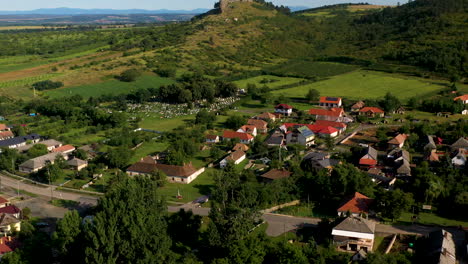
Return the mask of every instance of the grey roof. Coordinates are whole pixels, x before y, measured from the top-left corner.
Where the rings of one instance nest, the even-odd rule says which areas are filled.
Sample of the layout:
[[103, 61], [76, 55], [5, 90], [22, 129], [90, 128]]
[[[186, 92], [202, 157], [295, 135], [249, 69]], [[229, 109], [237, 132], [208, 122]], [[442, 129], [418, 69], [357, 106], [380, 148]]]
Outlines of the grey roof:
[[76, 158], [73, 159], [68, 161], [67, 160], [67, 164], [71, 166], [78, 167], [83, 165], [87, 165], [88, 163], [89, 162]]
[[451, 233], [446, 231], [442, 229], [443, 230], [436, 231], [429, 234], [429, 243], [430, 241], [428, 252], [434, 258], [434, 262], [429, 263], [452, 264], [456, 264], [456, 247]]
[[35, 140], [40, 139], [40, 135], [36, 134], [29, 134], [31, 135], [24, 136], [20, 136], [13, 138], [0, 141], [0, 147], [7, 147], [24, 143], [29, 140]]
[[377, 150], [370, 146], [369, 146], [367, 150], [367, 155], [368, 155], [374, 159], [377, 160], [378, 156], [378, 154]]
[[456, 149], [463, 148], [468, 149], [468, 140], [464, 139], [466, 138], [463, 138], [463, 137], [459, 139], [453, 144], [451, 146], [452, 149]]
[[330, 159], [325, 159], [317, 161], [317, 164], [324, 168], [333, 167], [339, 164], [339, 161], [338, 160]]
[[283, 135], [279, 134], [274, 134], [266, 140], [265, 143], [269, 145], [281, 145], [283, 143], [284, 137]]
[[402, 175], [406, 175], [411, 176], [411, 168], [409, 162], [407, 160], [403, 160], [400, 164], [400, 165], [397, 169], [397, 174]]
[[425, 150], [429, 150], [436, 149], [437, 147], [434, 141], [433, 136], [429, 135], [427, 137], [427, 143], [424, 148]]
[[311, 131], [308, 127], [304, 126], [298, 128], [297, 129], [299, 132], [300, 133], [306, 138], [308, 138], [315, 135], [314, 132]]
[[58, 156], [62, 156], [62, 157], [66, 156], [62, 153], [60, 152], [56, 153], [51, 153], [41, 156], [28, 160], [24, 162], [20, 165], [20, 167], [32, 169], [38, 169], [42, 168], [46, 166], [47, 162], [53, 162]]
[[318, 152], [310, 152], [304, 156], [303, 160], [321, 160], [325, 159], [325, 158], [330, 155], [328, 153]]
[[0, 216], [0, 226], [8, 226], [12, 224], [14, 224], [20, 222], [20, 220], [19, 220], [13, 216], [9, 214], [3, 213]]
[[45, 140], [37, 143], [38, 144], [42, 144], [48, 146], [46, 147], [58, 146], [63, 144], [63, 143], [58, 141], [54, 139], [47, 139], [49, 140]]
[[390, 157], [394, 159], [395, 160], [405, 160], [409, 162], [410, 160], [410, 156], [409, 152], [403, 149], [397, 148], [395, 149], [394, 149], [388, 153], [388, 157]]
[[348, 217], [339, 224], [334, 228], [332, 229], [337, 230], [355, 232], [363, 233], [374, 234], [375, 230], [375, 222], [370, 221], [360, 217], [356, 217], [352, 216]]

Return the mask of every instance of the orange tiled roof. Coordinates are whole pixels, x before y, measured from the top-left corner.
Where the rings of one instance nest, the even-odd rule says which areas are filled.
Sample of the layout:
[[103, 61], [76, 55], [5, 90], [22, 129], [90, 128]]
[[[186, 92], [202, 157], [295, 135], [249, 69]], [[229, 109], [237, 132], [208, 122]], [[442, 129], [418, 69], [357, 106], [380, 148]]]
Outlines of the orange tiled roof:
[[468, 100], [468, 94], [467, 94], [454, 98], [454, 102], [455, 101], [459, 100], [466, 101]]
[[309, 112], [310, 115], [329, 116], [332, 116], [337, 117], [341, 116], [344, 112], [343, 108], [331, 108], [330, 110], [322, 109], [310, 109]]
[[259, 119], [249, 119], [247, 122], [248, 125], [254, 126], [258, 129], [267, 129], [267, 127], [268, 123], [263, 120]]
[[398, 135], [394, 138], [387, 142], [390, 144], [399, 145], [404, 143], [408, 136], [405, 134], [400, 134]]
[[362, 165], [368, 165], [370, 166], [375, 165], [377, 164], [377, 160], [372, 159], [368, 159], [362, 158], [364, 159], [360, 159], [359, 164]]
[[366, 196], [358, 192], [355, 192], [354, 196], [342, 205], [337, 211], [340, 212], [348, 212], [348, 211], [352, 213], [368, 213], [369, 211], [369, 206], [372, 202], [373, 200]]
[[341, 98], [337, 97], [330, 97], [322, 96], [324, 97], [320, 97], [320, 103], [325, 103], [338, 104], [341, 100]]
[[385, 112], [381, 109], [376, 107], [365, 107], [361, 109], [360, 112], [368, 112], [379, 113], [383, 113]]
[[255, 138], [251, 135], [247, 133], [243, 133], [239, 132], [226, 130], [226, 131], [223, 132], [223, 138], [228, 138], [232, 139], [234, 138], [238, 138], [241, 140], [251, 140]]
[[60, 147], [59, 147], [52, 150], [52, 152], [63, 152], [74, 151], [75, 149], [75, 147], [71, 145], [65, 145]]

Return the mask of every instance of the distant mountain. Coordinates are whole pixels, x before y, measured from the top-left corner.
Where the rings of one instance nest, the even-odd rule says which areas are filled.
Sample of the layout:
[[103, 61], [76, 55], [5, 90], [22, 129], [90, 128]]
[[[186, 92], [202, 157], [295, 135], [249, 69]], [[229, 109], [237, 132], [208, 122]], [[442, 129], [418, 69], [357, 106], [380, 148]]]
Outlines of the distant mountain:
[[309, 9], [312, 7], [300, 6], [289, 6], [289, 7], [291, 11], [291, 12], [295, 12]]
[[111, 9], [87, 9], [67, 8], [62, 8], [40, 9], [26, 11], [0, 11], [0, 15], [57, 15], [85, 15], [108, 14], [113, 14], [118, 15], [125, 14], [200, 14], [209, 11], [209, 9], [180, 10], [170, 10], [164, 9], [156, 10], [134, 9], [123, 10]]

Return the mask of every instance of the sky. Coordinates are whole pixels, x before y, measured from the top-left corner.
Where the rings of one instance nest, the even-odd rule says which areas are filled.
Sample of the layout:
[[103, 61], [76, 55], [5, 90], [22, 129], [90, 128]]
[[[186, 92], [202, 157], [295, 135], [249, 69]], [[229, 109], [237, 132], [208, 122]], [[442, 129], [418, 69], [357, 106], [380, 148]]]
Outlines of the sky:
[[[142, 9], [155, 10], [160, 9], [183, 10], [190, 10], [198, 8], [212, 8], [216, 0], [130, 0], [13, 0], [0, 0], [0, 10], [4, 11], [23, 10], [30, 10], [42, 8], [53, 8], [64, 7], [90, 9], [96, 8], [105, 9]], [[400, 1], [394, 0], [356, 0], [358, 1], [350, 0], [272, 0], [277, 5], [300, 6], [314, 7], [345, 2], [368, 2], [373, 4], [390, 5], [394, 5]]]

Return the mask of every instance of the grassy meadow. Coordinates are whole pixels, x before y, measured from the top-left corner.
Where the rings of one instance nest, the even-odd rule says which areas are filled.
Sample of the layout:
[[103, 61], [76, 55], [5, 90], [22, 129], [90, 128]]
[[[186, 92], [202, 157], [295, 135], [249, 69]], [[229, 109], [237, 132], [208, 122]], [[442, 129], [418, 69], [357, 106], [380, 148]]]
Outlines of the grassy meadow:
[[238, 87], [242, 89], [246, 89], [248, 84], [254, 84], [258, 87], [262, 87], [265, 85], [269, 87], [270, 89], [274, 89], [285, 85], [289, 85], [299, 83], [303, 81], [305, 81], [305, 79], [301, 78], [285, 77], [281, 77], [270, 75], [260, 75], [262, 76], [258, 76], [250, 78], [237, 81], [234, 82]]
[[86, 98], [99, 96], [107, 94], [112, 94], [112, 95], [129, 93], [129, 92], [144, 88], [156, 88], [162, 85], [167, 85], [175, 82], [171, 79], [159, 77], [154, 75], [144, 75], [136, 80], [135, 82], [122, 82], [118, 80], [111, 80], [99, 83], [79, 86], [73, 87], [68, 87], [52, 90], [46, 91], [43, 93], [51, 98], [57, 98], [76, 95], [80, 95]]
[[360, 70], [336, 76], [325, 80], [302, 86], [292, 88], [273, 91], [275, 95], [283, 94], [288, 97], [293, 98], [303, 98], [307, 93], [309, 89], [317, 89], [322, 95], [333, 96], [339, 96], [351, 99], [370, 99], [381, 98], [388, 92], [390, 92], [402, 100], [406, 100], [412, 97], [418, 96], [422, 96], [436, 92], [444, 88], [445, 86], [426, 80], [398, 75]]
[[279, 65], [263, 69], [266, 71], [280, 76], [291, 76], [307, 78], [312, 78], [316, 77], [321, 78], [333, 76], [342, 74], [357, 70], [359, 68], [358, 66], [336, 63], [328, 62], [306, 61], [298, 61], [292, 60]]

